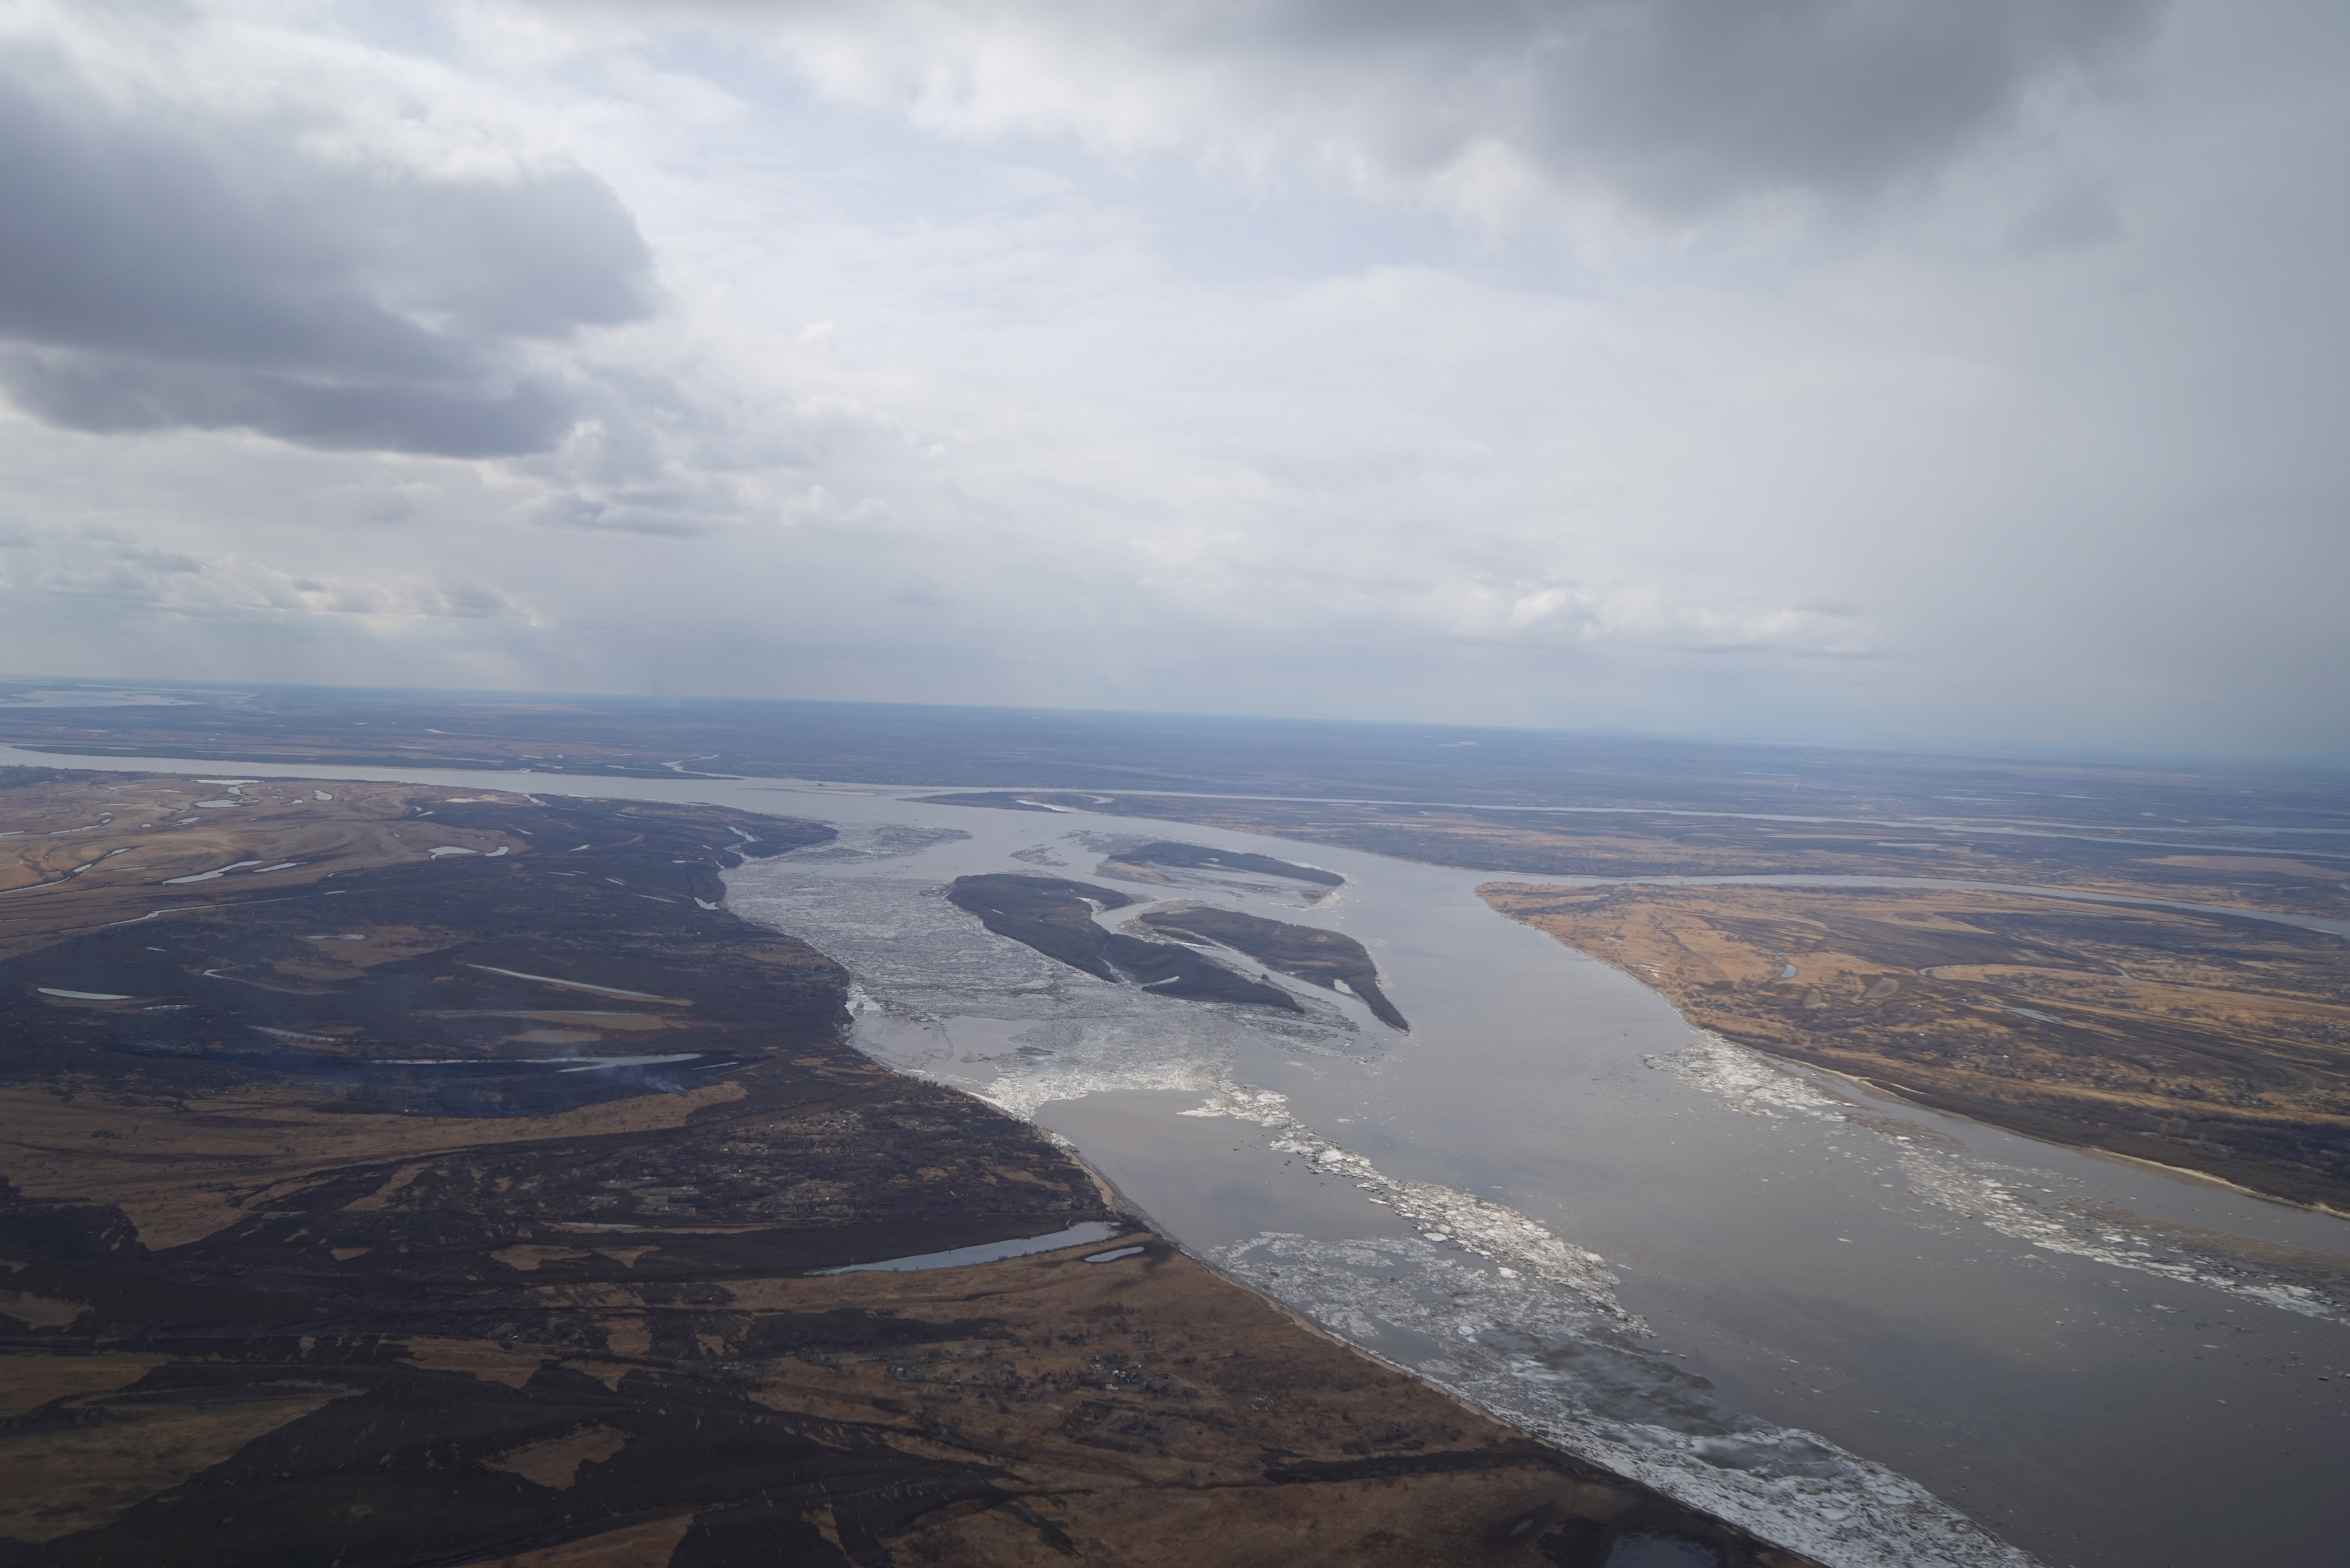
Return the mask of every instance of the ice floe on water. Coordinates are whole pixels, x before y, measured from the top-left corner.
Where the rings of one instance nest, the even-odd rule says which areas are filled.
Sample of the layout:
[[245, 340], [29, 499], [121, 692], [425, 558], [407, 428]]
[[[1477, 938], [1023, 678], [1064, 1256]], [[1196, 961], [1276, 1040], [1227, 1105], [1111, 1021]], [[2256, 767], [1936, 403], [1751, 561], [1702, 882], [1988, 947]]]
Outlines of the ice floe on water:
[[1667, 1069], [1689, 1085], [1724, 1097], [1737, 1109], [1762, 1116], [1794, 1115], [1833, 1115], [1841, 1102], [1820, 1090], [1810, 1081], [1782, 1067], [1759, 1053], [1732, 1044], [1714, 1035], [1703, 1033], [1695, 1042], [1677, 1051], [1650, 1055], [1643, 1059], [1649, 1067]]
[[1228, 1082], [1217, 1088], [1201, 1106], [1180, 1114], [1191, 1116], [1232, 1116], [1274, 1130], [1273, 1149], [1304, 1157], [1317, 1174], [1347, 1179], [1419, 1230], [1428, 1245], [1449, 1245], [1526, 1272], [1534, 1281], [1566, 1290], [1591, 1310], [1643, 1334], [1648, 1326], [1621, 1307], [1614, 1293], [1617, 1280], [1600, 1255], [1560, 1239], [1538, 1222], [1515, 1210], [1441, 1185], [1399, 1181], [1379, 1171], [1368, 1159], [1319, 1137], [1289, 1112], [1284, 1095]]
[[[1047, 1103], [1119, 1090], [1209, 1092], [1224, 1084], [1243, 1045], [1253, 1038], [1301, 1054], [1336, 1055], [1357, 1044], [1357, 1031], [1336, 1006], [1302, 998], [1303, 1014], [1165, 997], [1097, 979], [987, 930], [942, 898], [943, 882], [890, 876], [845, 877], [795, 870], [802, 851], [728, 874], [729, 905], [747, 918], [803, 937], [847, 968], [854, 980], [849, 1003], [860, 1046], [899, 1070], [939, 1077], [1025, 1118]], [[847, 850], [864, 858], [864, 845], [851, 840]]]
[[1936, 1208], [2039, 1248], [2188, 1284], [2215, 1289], [2304, 1316], [2350, 1324], [2350, 1298], [2335, 1262], [2314, 1258], [2300, 1263], [2287, 1250], [2222, 1244], [2219, 1238], [2065, 1196], [2050, 1185], [2050, 1173], [2002, 1163], [1977, 1154], [1918, 1125], [1906, 1126], [1834, 1093], [1760, 1053], [1705, 1033], [1688, 1046], [1644, 1058], [1648, 1064], [1750, 1114], [1844, 1121], [1889, 1141], [1910, 1190]]
[[[1620, 1304], [1607, 1260], [1506, 1206], [1449, 1187], [1399, 1179], [1305, 1122], [1284, 1096], [1238, 1080], [1234, 1069], [1251, 1038], [1295, 1054], [1358, 1055], [1380, 1049], [1331, 1003], [1302, 1015], [1173, 999], [1102, 981], [988, 932], [941, 898], [942, 881], [889, 875], [839, 877], [779, 857], [728, 874], [729, 904], [748, 918], [805, 937], [851, 971], [848, 1007], [860, 1046], [898, 1069], [954, 1084], [1025, 1118], [1049, 1102], [1118, 1091], [1178, 1090], [1201, 1096], [1184, 1115], [1246, 1121], [1317, 1177], [1347, 1181], [1420, 1233], [1336, 1241], [1271, 1234], [1200, 1251], [1213, 1264], [1375, 1355], [1430, 1378], [1509, 1422], [1839, 1568], [1921, 1564], [2017, 1568], [2031, 1563], [1909, 1481], [1815, 1437], [1722, 1407], [1708, 1384], [1642, 1344], [1648, 1325]], [[1772, 1114], [1828, 1097], [1784, 1074], [1760, 1075], [1733, 1054], [1716, 1064]], [[844, 839], [837, 848], [862, 859], [885, 844]]]
[[[1506, 1421], [1835, 1568], [1892, 1568], [1892, 1564], [2028, 1565], [2036, 1560], [2000, 1541], [1921, 1488], [1814, 1435], [1736, 1412], [1714, 1398], [1710, 1383], [1639, 1344], [1650, 1329], [1619, 1303], [1607, 1261], [1513, 1210], [1441, 1185], [1399, 1181], [1303, 1124], [1279, 1093], [1227, 1082], [1185, 1116], [1236, 1117], [1268, 1128], [1273, 1148], [1302, 1157], [1316, 1174], [1345, 1179], [1421, 1230], [1419, 1237], [1315, 1241], [1298, 1234], [1268, 1233], [1206, 1253], [1223, 1271], [1312, 1317], [1347, 1341], [1440, 1383]], [[1798, 1102], [1808, 1085], [1790, 1089], [1756, 1081], [1753, 1091]]]
[[1207, 1254], [1225, 1272], [1305, 1314], [1341, 1337], [1433, 1381], [1518, 1427], [1833, 1567], [2026, 1568], [2035, 1563], [1903, 1477], [1813, 1435], [1742, 1415], [1721, 1404], [1709, 1383], [1638, 1344], [1638, 1331], [1584, 1293], [1549, 1280], [1482, 1265], [1440, 1243], [1409, 1237], [1325, 1241], [1271, 1232]]
[[2244, 1246], [2215, 1246], [2190, 1230], [2089, 1205], [2054, 1201], [2038, 1186], [2042, 1173], [1925, 1148], [1904, 1149], [1899, 1161], [1912, 1189], [1931, 1204], [2032, 1245], [2186, 1284], [2210, 1288], [2307, 1317], [2350, 1324], [2350, 1298], [2345, 1298], [2337, 1262], [2312, 1259], [2306, 1270], [2296, 1269], [2282, 1248], [2264, 1257]]
[[905, 857], [918, 853], [940, 844], [968, 839], [972, 835], [958, 829], [933, 829], [904, 825], [883, 824], [868, 826], [841, 826], [835, 839], [788, 852], [778, 859], [790, 862], [864, 862]]
[[1157, 1030], [1131, 1028], [1115, 1019], [1094, 1018], [1045, 1021], [1009, 1037], [1014, 1048], [992, 1080], [967, 1085], [974, 1094], [1014, 1116], [1029, 1120], [1047, 1103], [1128, 1091], [1201, 1092], [1212, 1088], [1221, 1076], [1221, 1059], [1238, 1050], [1238, 1033], [1211, 1029], [1193, 1041], [1186, 1051], [1170, 1058]]

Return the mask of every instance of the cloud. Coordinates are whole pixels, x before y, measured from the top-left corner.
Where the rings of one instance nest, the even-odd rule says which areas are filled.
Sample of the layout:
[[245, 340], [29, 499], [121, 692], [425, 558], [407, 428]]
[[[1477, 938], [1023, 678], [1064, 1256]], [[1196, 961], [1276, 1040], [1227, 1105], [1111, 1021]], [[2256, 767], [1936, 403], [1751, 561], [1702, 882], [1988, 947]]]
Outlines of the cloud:
[[887, 1], [594, 7], [594, 0], [82, 6], [0, 3], [0, 466], [18, 545], [0, 550], [0, 651], [24, 670], [1443, 718], [1795, 734], [2317, 749], [2339, 744], [2350, 627], [2327, 597], [2350, 571], [2334, 431], [2350, 330], [2327, 260], [2343, 251], [2339, 20], [2304, 0], [1602, 2]]
[[[27, 536], [15, 543], [24, 551], [17, 572], [0, 582], [65, 599], [104, 601], [141, 620], [168, 619], [210, 623], [267, 622], [294, 618], [364, 618], [380, 621], [533, 619], [534, 612], [516, 598], [448, 560], [424, 569], [376, 569], [362, 573], [296, 570], [243, 549], [200, 555], [158, 546], [134, 530], [102, 523]], [[109, 612], [94, 607], [82, 612], [85, 620], [101, 622]]]
[[2051, 195], [2029, 210], [2008, 233], [2004, 248], [2009, 254], [2022, 257], [2087, 249], [2120, 238], [2124, 226], [2108, 195], [2093, 187], [2074, 183]]
[[421, 480], [400, 478], [380, 471], [357, 482], [315, 488], [307, 496], [317, 507], [317, 514], [330, 519], [389, 524], [408, 523], [426, 514], [431, 508], [446, 499], [446, 492], [441, 487]]
[[27, 411], [54, 424], [96, 432], [243, 428], [300, 445], [479, 457], [543, 451], [557, 443], [577, 418], [566, 371], [546, 351], [586, 328], [642, 319], [652, 309], [650, 250], [608, 184], [575, 166], [470, 174], [422, 171], [378, 157], [330, 153], [315, 140], [320, 111], [280, 108], [243, 112], [99, 91], [56, 51], [20, 42], [0, 54], [0, 382]]
[[224, 367], [161, 363], [141, 357], [68, 350], [0, 352], [0, 379], [22, 408], [49, 422], [91, 432], [115, 434], [182, 427], [206, 430], [242, 428], [305, 446], [427, 453], [468, 458], [512, 455], [553, 447], [576, 421], [572, 400], [547, 385], [524, 380], [502, 393], [474, 393], [461, 386], [387, 382], [382, 369], [351, 361], [319, 368], [310, 376], [275, 375]]
[[1114, 0], [1076, 7], [1045, 0], [910, 1], [848, 6], [709, 2], [698, 13], [764, 34], [837, 99], [901, 106], [917, 123], [955, 136], [1074, 135], [1108, 152], [1201, 152], [1258, 168], [1303, 160], [1368, 185], [1414, 191], [1454, 209], [1493, 205], [1529, 187], [1595, 191], [1656, 216], [1679, 221], [1744, 199], [1791, 194], [1842, 202], [1866, 200], [1933, 174], [2010, 123], [2035, 93], [2105, 68], [2149, 37], [2163, 8], [2158, 0], [1463, 0], [1440, 7], [1391, 0]]

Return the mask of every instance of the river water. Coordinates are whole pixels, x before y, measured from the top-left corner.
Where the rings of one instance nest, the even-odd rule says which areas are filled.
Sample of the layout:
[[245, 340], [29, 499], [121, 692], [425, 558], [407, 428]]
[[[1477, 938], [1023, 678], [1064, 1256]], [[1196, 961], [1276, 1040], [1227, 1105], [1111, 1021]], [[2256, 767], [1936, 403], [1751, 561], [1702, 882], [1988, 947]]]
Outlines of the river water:
[[[730, 905], [832, 954], [852, 971], [857, 1043], [889, 1064], [969, 1089], [1054, 1131], [1187, 1248], [1350, 1340], [1536, 1432], [1832, 1564], [2337, 1564], [2350, 1518], [2350, 1222], [1949, 1118], [1706, 1038], [1631, 978], [1489, 910], [1472, 893], [1485, 874], [1177, 824], [920, 804], [913, 792], [747, 780], [604, 780], [415, 770], [416, 783], [716, 804], [835, 823], [842, 840], [730, 873]], [[939, 896], [956, 875], [1035, 871], [1113, 885], [1134, 898], [1215, 904], [1345, 931], [1367, 946], [1411, 1032], [1390, 1032], [1352, 999], [1291, 983], [1301, 1014], [1190, 1002], [1096, 981], [986, 931]], [[1310, 861], [1349, 878], [1328, 898], [1273, 879], [1171, 872], [1172, 884], [1128, 883], [1094, 869], [1107, 853], [1157, 837]], [[0, 763], [189, 772], [184, 761], [68, 758], [0, 749]], [[244, 766], [221, 774], [384, 778], [388, 769]]]

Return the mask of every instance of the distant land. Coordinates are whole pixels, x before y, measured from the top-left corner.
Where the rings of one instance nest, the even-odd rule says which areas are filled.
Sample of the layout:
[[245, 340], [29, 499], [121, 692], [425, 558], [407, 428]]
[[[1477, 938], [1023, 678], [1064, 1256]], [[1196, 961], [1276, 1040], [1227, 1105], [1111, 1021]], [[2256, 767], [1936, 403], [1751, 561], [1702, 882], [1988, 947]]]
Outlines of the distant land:
[[2233, 768], [1714, 742], [1526, 729], [819, 701], [556, 697], [289, 687], [173, 689], [170, 702], [126, 707], [120, 698], [164, 695], [167, 688], [110, 684], [85, 694], [105, 706], [13, 702], [63, 682], [0, 684], [0, 743], [92, 754], [157, 754], [201, 760], [494, 768], [620, 776], [742, 774], [993, 789], [1183, 792], [1488, 806], [1622, 806], [1813, 815], [1958, 815], [2043, 807], [2071, 822], [2123, 826], [2156, 822], [2228, 820], [2250, 808], [2271, 826], [2345, 826], [2345, 769], [2294, 765]]

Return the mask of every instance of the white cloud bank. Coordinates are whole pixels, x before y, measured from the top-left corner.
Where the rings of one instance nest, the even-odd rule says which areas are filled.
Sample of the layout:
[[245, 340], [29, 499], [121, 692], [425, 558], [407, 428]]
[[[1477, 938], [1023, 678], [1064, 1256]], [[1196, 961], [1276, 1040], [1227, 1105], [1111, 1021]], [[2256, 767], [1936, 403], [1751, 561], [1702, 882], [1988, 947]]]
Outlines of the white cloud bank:
[[2330, 691], [2350, 643], [2340, 462], [2344, 106], [2324, 62], [2350, 28], [2321, 6], [1794, 0], [1722, 11], [1695, 3], [1409, 5], [723, 5], [683, 6], [1, 5], [0, 245], [0, 668], [19, 675], [109, 674], [1146, 707], [2285, 753], [2350, 749], [2350, 715]]

